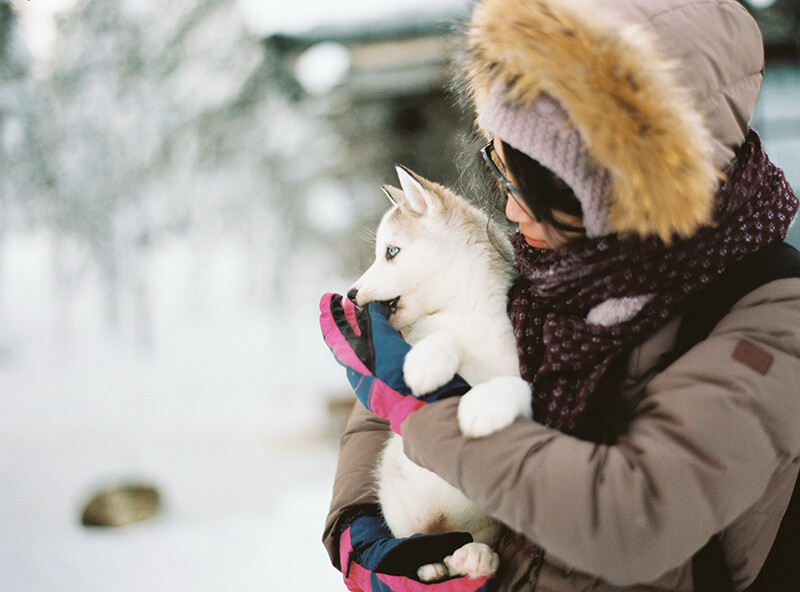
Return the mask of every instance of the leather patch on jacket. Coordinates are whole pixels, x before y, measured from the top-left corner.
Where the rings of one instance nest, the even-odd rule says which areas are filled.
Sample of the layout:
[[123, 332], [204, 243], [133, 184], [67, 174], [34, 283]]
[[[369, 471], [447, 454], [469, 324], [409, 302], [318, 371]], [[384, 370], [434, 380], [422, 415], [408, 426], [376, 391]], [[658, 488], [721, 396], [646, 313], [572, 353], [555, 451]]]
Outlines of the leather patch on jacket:
[[758, 346], [741, 338], [730, 356], [733, 359], [747, 366], [762, 375], [766, 375], [773, 361], [773, 356]]

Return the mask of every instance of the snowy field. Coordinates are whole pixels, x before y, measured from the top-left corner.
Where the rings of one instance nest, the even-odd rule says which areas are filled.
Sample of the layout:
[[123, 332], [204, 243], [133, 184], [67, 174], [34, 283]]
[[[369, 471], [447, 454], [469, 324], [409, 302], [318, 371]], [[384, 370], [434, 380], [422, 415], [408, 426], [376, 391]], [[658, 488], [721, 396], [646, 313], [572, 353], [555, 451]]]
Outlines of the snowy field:
[[[52, 281], [53, 242], [43, 235], [7, 235], [0, 256], [0, 450], [0, 588], [3, 592], [112, 591], [159, 591], [340, 590], [340, 574], [331, 567], [319, 541], [329, 498], [337, 448], [325, 407], [331, 383], [341, 390], [345, 381], [318, 334], [316, 310], [319, 292], [339, 286], [298, 285], [293, 292], [294, 306], [267, 314], [242, 305], [235, 253], [203, 264], [208, 280], [225, 278], [226, 291], [211, 295], [200, 311], [187, 306], [189, 291], [179, 280], [198, 264], [178, 246], [155, 255], [152, 268], [153, 346], [141, 349], [125, 328], [110, 336], [102, 327], [98, 286], [88, 276], [65, 305]], [[82, 507], [97, 489], [129, 480], [152, 483], [161, 490], [165, 508], [155, 520], [116, 530], [89, 530], [80, 525]]]
[[[82, 91], [65, 107], [64, 136], [70, 140], [63, 160], [74, 164], [77, 201], [100, 184], [99, 197], [130, 192], [121, 180], [132, 156], [145, 159], [164, 133], [187, 127], [188, 146], [176, 147], [176, 172], [161, 172], [156, 188], [142, 187], [152, 211], [134, 201], [143, 220], [171, 216], [167, 197], [175, 187], [190, 195], [191, 237], [169, 229], [135, 252], [128, 243], [118, 261], [120, 278], [103, 280], [95, 258], [66, 234], [55, 235], [49, 227], [23, 231], [8, 220], [5, 200], [0, 199], [0, 457], [0, 592], [178, 592], [318, 591], [343, 590], [340, 574], [330, 565], [320, 540], [335, 468], [337, 440], [328, 411], [329, 400], [346, 392], [346, 379], [319, 337], [317, 304], [322, 291], [344, 291], [352, 279], [332, 276], [333, 264], [316, 253], [288, 263], [273, 244], [284, 235], [246, 214], [234, 223], [218, 214], [267, 199], [263, 157], [266, 146], [291, 150], [284, 139], [302, 137], [284, 112], [273, 112], [265, 130], [256, 114], [279, 107], [274, 100], [251, 115], [252, 137], [229, 122], [207, 131], [199, 119], [203, 109], [217, 110], [225, 98], [235, 104], [242, 80], [264, 57], [258, 37], [278, 32], [300, 32], [336, 22], [377, 21], [397, 12], [416, 15], [464, 4], [462, 0], [360, 0], [344, 10], [325, 0], [289, 3], [254, 0], [167, 4], [147, 0], [126, 0], [120, 3], [13, 0], [27, 50], [45, 66], [33, 70], [44, 77], [59, 42], [63, 74]], [[131, 481], [155, 485], [165, 505], [157, 518], [122, 529], [87, 529], [80, 525], [83, 506], [99, 490]], [[191, 140], [203, 132], [243, 134], [226, 169], [191, 168], [197, 147]], [[27, 56], [19, 44], [13, 76], [22, 106], [28, 105], [37, 81], [24, 75]], [[21, 121], [11, 121], [0, 133], [0, 149], [17, 150], [25, 137]], [[275, 264], [290, 268], [276, 293], [264, 288]], [[175, 55], [184, 61], [185, 68], [157, 67], [148, 61]], [[206, 228], [241, 226], [240, 236], [203, 235]], [[57, 23], [53, 14], [88, 8], [88, 16]], [[124, 237], [136, 232], [138, 221], [119, 217]], [[237, 12], [241, 11], [254, 39], [242, 39]], [[128, 73], [124, 67], [139, 60], [151, 66]], [[88, 132], [98, 120], [110, 128], [95, 136]], [[215, 196], [235, 203], [215, 211]], [[245, 188], [231, 198], [227, 189], [238, 182]], [[23, 192], [34, 191], [34, 181], [22, 181]], [[64, 217], [70, 224], [82, 215], [71, 211]], [[70, 60], [89, 55], [89, 67]], [[42, 177], [34, 162], [29, 175]], [[108, 308], [110, 287], [115, 306]]]

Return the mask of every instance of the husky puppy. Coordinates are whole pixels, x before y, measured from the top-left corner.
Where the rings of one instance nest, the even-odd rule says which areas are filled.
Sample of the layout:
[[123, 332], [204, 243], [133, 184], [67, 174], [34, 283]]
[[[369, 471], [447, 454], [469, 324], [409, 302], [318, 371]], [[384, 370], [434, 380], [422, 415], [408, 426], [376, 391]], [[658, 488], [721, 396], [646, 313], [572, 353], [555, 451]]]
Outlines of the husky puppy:
[[[351, 288], [347, 296], [359, 307], [376, 300], [390, 303], [390, 324], [401, 331], [412, 347], [405, 360], [403, 376], [414, 394], [423, 395], [448, 382], [457, 372], [473, 387], [459, 402], [458, 418], [462, 432], [469, 437], [483, 437], [511, 423], [519, 415], [530, 417], [530, 388], [519, 376], [516, 341], [506, 309], [508, 291], [515, 276], [510, 245], [503, 233], [494, 229], [485, 214], [448, 189], [423, 178], [402, 167], [396, 167], [402, 190], [386, 186], [384, 190], [395, 205], [384, 215], [376, 232], [376, 260]], [[473, 540], [440, 563], [421, 566], [416, 575], [425, 582], [455, 575], [486, 576], [494, 574], [500, 561], [491, 548], [499, 532], [499, 523], [482, 512], [458, 490], [433, 473], [411, 462], [404, 454], [401, 436], [394, 434], [388, 440], [377, 469], [378, 498], [388, 526], [396, 537], [454, 531], [471, 532]]]

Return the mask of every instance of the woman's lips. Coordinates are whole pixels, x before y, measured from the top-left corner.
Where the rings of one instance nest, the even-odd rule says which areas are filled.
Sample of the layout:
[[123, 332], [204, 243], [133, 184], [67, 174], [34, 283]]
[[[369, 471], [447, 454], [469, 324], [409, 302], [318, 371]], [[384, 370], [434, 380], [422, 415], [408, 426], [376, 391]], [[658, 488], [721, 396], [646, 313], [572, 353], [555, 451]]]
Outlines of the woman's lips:
[[545, 241], [537, 239], [533, 239], [526, 236], [525, 239], [526, 243], [535, 248], [546, 249], [550, 247], [548, 245]]

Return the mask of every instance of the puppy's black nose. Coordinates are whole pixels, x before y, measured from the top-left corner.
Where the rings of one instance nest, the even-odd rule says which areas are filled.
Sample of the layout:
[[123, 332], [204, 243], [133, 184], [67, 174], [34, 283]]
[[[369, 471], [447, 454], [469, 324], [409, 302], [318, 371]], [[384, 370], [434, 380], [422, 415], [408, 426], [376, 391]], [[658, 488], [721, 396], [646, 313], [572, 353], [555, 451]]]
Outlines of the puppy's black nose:
[[347, 297], [351, 302], [355, 303], [358, 291], [356, 288], [353, 288], [348, 291], [347, 296]]

